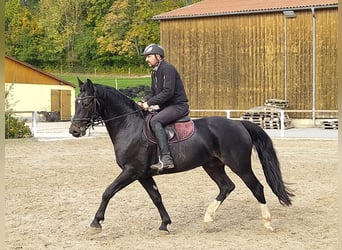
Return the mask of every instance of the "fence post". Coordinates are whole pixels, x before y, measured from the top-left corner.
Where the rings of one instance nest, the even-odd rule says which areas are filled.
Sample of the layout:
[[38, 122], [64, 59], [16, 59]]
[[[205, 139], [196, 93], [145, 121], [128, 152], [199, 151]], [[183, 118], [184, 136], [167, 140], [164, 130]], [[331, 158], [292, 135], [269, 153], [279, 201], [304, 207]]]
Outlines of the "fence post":
[[226, 110], [226, 118], [229, 119], [230, 119], [231, 115], [230, 116], [231, 110]]
[[31, 128], [34, 138], [37, 134], [37, 118], [36, 120], [37, 113], [38, 112], [34, 111], [32, 113], [32, 130]]
[[284, 115], [285, 111], [284, 110], [280, 110], [281, 115], [280, 119], [280, 123], [281, 137], [284, 137], [285, 123], [284, 125], [285, 121], [285, 117]]

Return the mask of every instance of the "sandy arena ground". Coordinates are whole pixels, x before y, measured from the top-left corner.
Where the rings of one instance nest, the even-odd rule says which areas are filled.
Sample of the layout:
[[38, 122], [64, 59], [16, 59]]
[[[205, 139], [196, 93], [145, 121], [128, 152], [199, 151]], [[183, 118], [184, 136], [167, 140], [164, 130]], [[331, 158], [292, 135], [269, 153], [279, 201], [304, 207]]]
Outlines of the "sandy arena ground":
[[337, 140], [283, 139], [273, 139], [281, 165], [284, 180], [289, 183], [296, 195], [291, 208], [281, 206], [266, 183], [256, 154], [251, 155], [255, 172], [265, 187], [266, 198], [273, 218], [274, 233], [263, 228], [259, 205], [250, 192], [240, 179], [227, 168], [227, 172], [237, 187], [218, 210], [211, 229], [207, 231], [203, 228], [203, 218], [205, 210], [218, 194], [218, 189], [201, 168], [178, 174], [155, 177], [166, 207], [173, 221], [170, 235], [160, 235], [158, 228], [160, 224], [159, 214], [140, 184], [136, 182], [120, 192], [109, 203], [102, 232], [98, 234], [90, 234], [89, 225], [99, 205], [102, 193], [118, 174], [120, 170], [115, 163], [112, 144], [107, 136], [53, 141], [38, 141], [34, 139], [18, 140], [6, 140], [5, 182], [6, 194], [6, 206], [5, 223], [7, 249], [90, 249], [94, 250], [113, 249], [276, 249], [338, 249], [338, 240], [337, 169], [338, 163]]

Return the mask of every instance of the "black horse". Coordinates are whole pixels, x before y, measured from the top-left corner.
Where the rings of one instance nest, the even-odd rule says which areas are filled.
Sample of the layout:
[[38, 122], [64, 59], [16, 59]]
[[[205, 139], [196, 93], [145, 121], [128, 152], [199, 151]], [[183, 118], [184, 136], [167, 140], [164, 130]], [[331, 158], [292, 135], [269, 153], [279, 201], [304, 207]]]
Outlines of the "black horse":
[[159, 171], [150, 168], [151, 164], [155, 163], [157, 148], [155, 144], [150, 142], [143, 134], [143, 129], [147, 113], [140, 108], [135, 102], [112, 87], [92, 83], [88, 78], [85, 83], [78, 79], [81, 92], [76, 100], [75, 114], [69, 131], [75, 138], [85, 135], [87, 128], [103, 122], [105, 125], [113, 144], [117, 163], [122, 171], [103, 193], [101, 204], [90, 226], [98, 229], [102, 228], [100, 222], [104, 220], [105, 211], [110, 200], [116, 193], [138, 179], [147, 192], [160, 213], [162, 223], [159, 229], [168, 232], [168, 226], [172, 222], [163, 204], [162, 199], [155, 182], [153, 176], [159, 174], [168, 174], [190, 170], [201, 166], [217, 185], [219, 189], [219, 193], [215, 200], [208, 206], [204, 218], [204, 222], [212, 222], [217, 209], [236, 186], [227, 175], [225, 171], [225, 165], [229, 166], [232, 171], [239, 176], [251, 191], [260, 204], [265, 227], [271, 230], [271, 216], [267, 206], [262, 185], [256, 177], [251, 168], [251, 156], [253, 145], [256, 149], [266, 180], [281, 204], [285, 206], [290, 206], [292, 193], [283, 182], [278, 160], [271, 139], [262, 128], [248, 121], [242, 121], [232, 120], [221, 117], [211, 117], [194, 120], [195, 132], [189, 139], [171, 144], [170, 149], [174, 159], [175, 168]]

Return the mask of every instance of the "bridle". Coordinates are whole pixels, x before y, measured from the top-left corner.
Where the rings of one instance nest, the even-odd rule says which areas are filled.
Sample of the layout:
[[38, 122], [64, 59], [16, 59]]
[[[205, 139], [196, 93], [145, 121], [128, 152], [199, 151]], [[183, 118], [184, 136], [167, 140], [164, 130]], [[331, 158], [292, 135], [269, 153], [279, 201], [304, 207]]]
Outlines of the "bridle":
[[87, 121], [87, 123], [85, 129], [86, 130], [90, 127], [94, 128], [94, 126], [101, 125], [105, 124], [107, 122], [125, 117], [129, 115], [143, 111], [143, 109], [138, 109], [128, 113], [117, 116], [107, 119], [103, 119], [98, 112], [98, 111], [100, 104], [95, 95], [90, 95], [92, 96], [77, 97], [76, 99], [76, 103], [78, 103], [83, 100], [89, 99], [93, 99], [93, 102], [95, 102], [93, 106], [93, 110], [91, 116], [86, 118], [85, 117], [79, 118], [73, 118], [72, 122], [76, 121], [77, 122]]
[[[75, 122], [82, 122], [86, 121], [87, 123], [85, 127], [85, 131], [86, 130], [91, 126], [94, 127], [94, 126], [102, 123], [102, 119], [98, 112], [98, 107], [99, 103], [95, 95], [81, 97], [77, 97], [76, 100], [76, 105], [81, 103], [81, 101], [89, 99], [94, 99], [91, 101], [96, 103], [93, 103], [93, 109], [91, 114], [90, 117], [73, 118], [72, 121], [73, 125], [74, 123]], [[88, 108], [86, 107], [81, 107], [84, 108]]]

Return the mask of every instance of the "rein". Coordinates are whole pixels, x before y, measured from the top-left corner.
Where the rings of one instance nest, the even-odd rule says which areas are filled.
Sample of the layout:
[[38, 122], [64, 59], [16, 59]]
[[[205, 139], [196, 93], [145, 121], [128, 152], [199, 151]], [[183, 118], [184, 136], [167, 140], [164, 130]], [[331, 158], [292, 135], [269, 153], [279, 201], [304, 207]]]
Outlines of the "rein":
[[77, 118], [73, 120], [76, 121], [88, 121], [86, 128], [87, 129], [90, 127], [95, 128], [93, 127], [101, 124], [102, 125], [107, 122], [125, 117], [132, 114], [137, 113], [142, 111], [142, 109], [138, 109], [128, 113], [110, 118], [105, 120], [98, 114], [97, 109], [97, 105], [100, 105], [95, 95], [90, 96], [80, 97], [79, 97], [75, 100], [78, 101], [93, 98], [95, 102], [95, 103], [92, 114], [90, 118]]
[[123, 117], [136, 113], [140, 112], [143, 110], [138, 110], [140, 109], [133, 111], [125, 114], [110, 118], [105, 120], [101, 118], [100, 120], [97, 120], [91, 123], [90, 125], [94, 126], [105, 123], [109, 121], [110, 121], [122, 118]]

